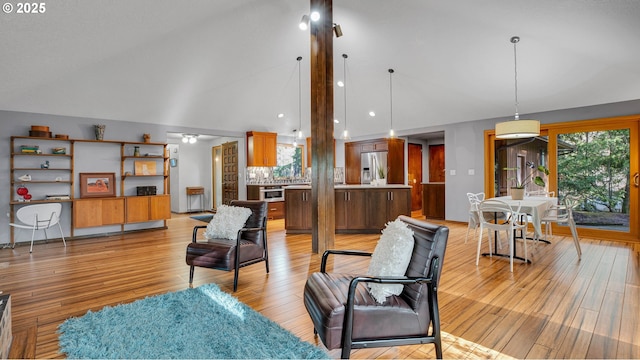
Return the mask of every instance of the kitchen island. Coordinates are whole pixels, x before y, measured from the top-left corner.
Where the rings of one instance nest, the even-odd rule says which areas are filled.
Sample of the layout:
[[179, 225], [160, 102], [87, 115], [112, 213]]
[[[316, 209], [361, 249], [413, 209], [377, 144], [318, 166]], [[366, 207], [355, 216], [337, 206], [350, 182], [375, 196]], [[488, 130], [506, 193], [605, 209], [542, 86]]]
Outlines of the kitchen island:
[[[335, 220], [336, 233], [379, 233], [384, 227], [387, 222], [395, 220], [399, 215], [411, 216], [411, 187], [407, 185], [388, 185], [382, 186], [360, 185], [335, 185]], [[285, 186], [285, 228], [288, 233], [310, 233], [312, 229], [312, 200], [311, 186], [307, 185]]]

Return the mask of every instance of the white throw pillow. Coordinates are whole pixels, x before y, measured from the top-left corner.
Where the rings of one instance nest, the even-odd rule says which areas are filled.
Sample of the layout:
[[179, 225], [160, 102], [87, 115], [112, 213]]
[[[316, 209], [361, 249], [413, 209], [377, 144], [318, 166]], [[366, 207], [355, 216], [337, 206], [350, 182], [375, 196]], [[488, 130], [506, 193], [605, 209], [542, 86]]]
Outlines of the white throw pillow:
[[[372, 255], [367, 274], [370, 276], [382, 277], [380, 276], [404, 276], [412, 255], [414, 244], [413, 231], [401, 220], [398, 219], [387, 224]], [[387, 297], [393, 295], [399, 295], [403, 290], [404, 285], [400, 284], [382, 284], [368, 283], [369, 292], [375, 298], [377, 302], [381, 304], [385, 302]]]
[[219, 205], [212, 219], [207, 226], [204, 236], [208, 239], [225, 239], [236, 240], [238, 231], [245, 226], [244, 225], [252, 212], [251, 209], [242, 207], [223, 205]]

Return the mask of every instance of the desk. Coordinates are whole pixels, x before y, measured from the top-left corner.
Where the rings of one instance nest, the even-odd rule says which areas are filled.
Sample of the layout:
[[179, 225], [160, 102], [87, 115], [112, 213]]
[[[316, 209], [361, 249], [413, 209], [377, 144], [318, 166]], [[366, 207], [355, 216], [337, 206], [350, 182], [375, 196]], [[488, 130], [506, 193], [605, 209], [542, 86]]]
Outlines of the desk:
[[546, 210], [552, 206], [557, 205], [557, 197], [526, 197], [522, 200], [514, 200], [509, 196], [503, 196], [501, 197], [494, 198], [503, 201], [516, 209], [519, 205], [521, 206], [520, 211], [530, 215], [536, 236], [539, 240], [542, 236], [541, 225], [541, 218], [544, 214]]
[[199, 212], [204, 211], [204, 187], [198, 186], [200, 187], [186, 187], [187, 201], [187, 212], [191, 212], [195, 210], [191, 208], [191, 196], [198, 196], [201, 208], [197, 211]]

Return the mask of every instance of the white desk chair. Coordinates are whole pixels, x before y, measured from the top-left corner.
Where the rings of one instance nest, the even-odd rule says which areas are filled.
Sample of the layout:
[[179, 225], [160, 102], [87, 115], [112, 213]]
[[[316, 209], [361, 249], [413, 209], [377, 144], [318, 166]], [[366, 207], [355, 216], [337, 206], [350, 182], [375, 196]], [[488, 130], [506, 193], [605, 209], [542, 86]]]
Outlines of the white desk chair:
[[570, 195], [566, 195], [564, 201], [564, 205], [559, 205], [553, 206], [545, 211], [541, 219], [541, 224], [545, 224], [545, 239], [551, 236], [551, 227], [552, 223], [568, 225], [570, 229], [578, 255], [579, 261], [581, 258], [581, 250], [575, 222], [573, 218], [573, 210], [578, 204], [578, 199]]
[[30, 249], [30, 253], [32, 252], [34, 239], [36, 230], [44, 230], [46, 239], [48, 239], [46, 230], [51, 227], [57, 224], [65, 247], [66, 247], [66, 242], [59, 221], [62, 208], [61, 203], [48, 203], [44, 204], [27, 205], [22, 207], [17, 210], [16, 214], [17, 220], [21, 223], [9, 223], [13, 227], [32, 230], [32, 236]]
[[[526, 230], [527, 226], [526, 216], [520, 216], [520, 204], [514, 209], [508, 204], [500, 200], [494, 199], [489, 199], [481, 202], [478, 206], [480, 223], [480, 234], [478, 240], [476, 266], [478, 266], [479, 262], [483, 232], [485, 228], [489, 231], [494, 231], [498, 234], [501, 230], [506, 232], [509, 240], [510, 271], [513, 272], [513, 263], [515, 244], [515, 234], [516, 230]], [[524, 261], [528, 262], [527, 242], [523, 240], [524, 248]], [[494, 222], [488, 219], [500, 218], [502, 215], [506, 220], [504, 223]], [[489, 241], [489, 251], [490, 257], [493, 253], [491, 247], [491, 241]]]

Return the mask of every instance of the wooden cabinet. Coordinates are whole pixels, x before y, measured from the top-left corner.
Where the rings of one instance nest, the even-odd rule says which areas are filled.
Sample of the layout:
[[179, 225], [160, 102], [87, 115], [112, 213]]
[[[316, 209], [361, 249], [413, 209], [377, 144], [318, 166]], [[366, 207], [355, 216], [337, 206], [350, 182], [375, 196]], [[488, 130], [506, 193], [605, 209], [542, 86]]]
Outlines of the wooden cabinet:
[[423, 195], [422, 204], [423, 214], [428, 219], [438, 219], [445, 220], [445, 183], [427, 183], [423, 185]]
[[246, 133], [247, 151], [247, 166], [268, 167], [272, 167], [277, 166], [277, 133], [251, 131]]
[[389, 221], [395, 220], [400, 215], [411, 216], [411, 203], [410, 188], [405, 189], [371, 189], [367, 198], [367, 227], [380, 230], [384, 228], [385, 224]]
[[[411, 216], [411, 187], [406, 187], [387, 187], [377, 188], [373, 187], [357, 188], [339, 188], [335, 190], [335, 199], [336, 233], [379, 233], [386, 223], [393, 220], [401, 214]], [[285, 230], [290, 233], [307, 233], [311, 231], [312, 223], [311, 215], [312, 209], [310, 189], [287, 189], [285, 195]]]
[[311, 228], [311, 218], [312, 208], [311, 189], [285, 189], [285, 227], [288, 232], [295, 232], [301, 230], [309, 231]]
[[269, 202], [267, 203], [268, 213], [267, 215], [269, 219], [280, 219], [284, 218], [284, 203], [283, 201], [280, 201], [276, 202]]
[[360, 145], [356, 142], [352, 142], [348, 143], [345, 143], [345, 184], [360, 184], [362, 175], [361, 170], [361, 156]]
[[351, 190], [343, 189], [335, 189], [335, 226], [337, 230], [359, 230], [366, 229], [367, 225], [366, 218], [366, 193], [364, 189], [355, 189]]
[[361, 184], [362, 181], [361, 176], [361, 153], [378, 152], [387, 151], [387, 164], [388, 168], [387, 175], [387, 184], [404, 184], [405, 173], [404, 150], [404, 139], [392, 138], [394, 139], [380, 139], [345, 143], [345, 184]]
[[171, 217], [170, 210], [170, 195], [157, 195], [155, 196], [132, 196], [126, 197], [126, 223], [132, 223], [152, 221], [165, 220]]
[[77, 228], [82, 228], [112, 225], [118, 225], [124, 223], [125, 219], [125, 199], [121, 197], [117, 198], [85, 199], [79, 199], [74, 201], [73, 213], [74, 225]]

